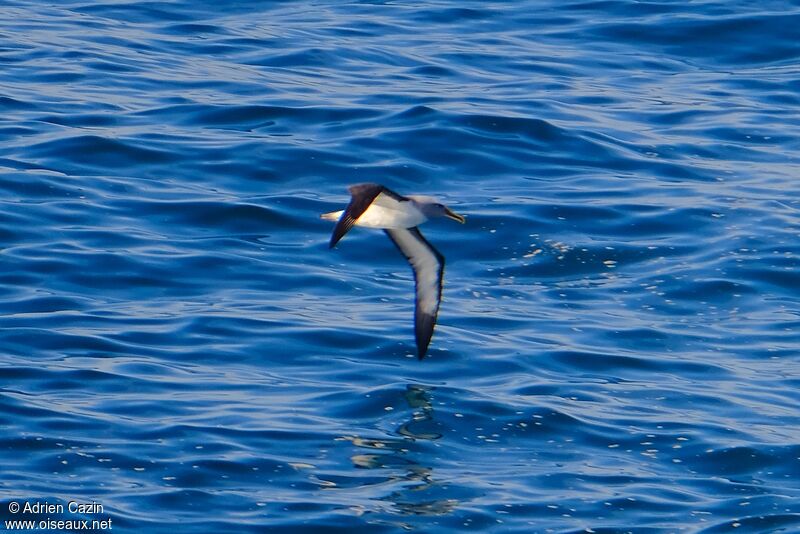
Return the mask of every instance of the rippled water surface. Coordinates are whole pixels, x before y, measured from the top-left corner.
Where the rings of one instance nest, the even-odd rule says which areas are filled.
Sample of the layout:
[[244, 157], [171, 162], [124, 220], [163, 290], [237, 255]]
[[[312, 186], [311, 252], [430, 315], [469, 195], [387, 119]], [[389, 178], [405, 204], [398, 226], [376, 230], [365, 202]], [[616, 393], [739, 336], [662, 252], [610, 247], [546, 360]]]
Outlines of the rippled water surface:
[[[492, 531], [499, 532], [799, 532], [800, 518], [800, 10], [799, 2], [674, 1], [365, 2], [9, 1], [0, 6], [0, 516], [4, 519], [111, 519], [115, 531], [186, 532]], [[407, 264], [382, 233], [356, 228], [333, 251], [326, 248], [332, 225], [317, 216], [345, 205], [349, 183], [381, 182], [401, 193], [432, 193], [468, 218], [466, 225], [431, 220], [422, 231], [447, 258], [444, 298], [429, 356], [417, 362], [413, 334], [413, 279]], [[103, 513], [9, 513], [10, 502], [102, 503]]]

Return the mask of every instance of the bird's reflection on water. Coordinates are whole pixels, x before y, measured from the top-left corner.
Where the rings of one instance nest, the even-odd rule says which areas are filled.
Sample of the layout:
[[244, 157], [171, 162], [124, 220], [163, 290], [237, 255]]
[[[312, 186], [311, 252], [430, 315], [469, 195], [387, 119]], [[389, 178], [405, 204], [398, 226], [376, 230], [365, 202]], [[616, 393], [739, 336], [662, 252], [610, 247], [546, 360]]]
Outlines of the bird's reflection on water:
[[441, 425], [435, 419], [435, 414], [431, 400], [431, 394], [435, 388], [408, 384], [403, 396], [412, 412], [410, 418], [399, 426], [396, 432], [402, 439], [366, 439], [355, 437], [348, 438], [356, 447], [370, 449], [369, 453], [354, 454], [351, 459], [355, 467], [363, 469], [389, 469], [393, 472], [388, 477], [387, 482], [401, 486], [380, 499], [389, 503], [394, 512], [406, 515], [438, 515], [450, 513], [458, 504], [458, 500], [444, 497], [449, 491], [450, 484], [437, 481], [432, 468], [425, 463], [424, 458], [426, 448], [418, 446], [420, 442], [434, 442], [442, 438]]

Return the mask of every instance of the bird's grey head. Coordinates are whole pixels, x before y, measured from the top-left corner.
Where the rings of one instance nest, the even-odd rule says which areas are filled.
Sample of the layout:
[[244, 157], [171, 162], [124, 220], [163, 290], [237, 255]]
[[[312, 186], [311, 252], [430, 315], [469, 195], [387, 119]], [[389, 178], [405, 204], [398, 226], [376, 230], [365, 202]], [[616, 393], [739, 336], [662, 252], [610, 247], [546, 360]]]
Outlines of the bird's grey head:
[[436, 199], [432, 197], [418, 195], [409, 197], [415, 204], [418, 209], [428, 218], [445, 217], [452, 219], [460, 223], [465, 223], [465, 217], [456, 213], [440, 202]]

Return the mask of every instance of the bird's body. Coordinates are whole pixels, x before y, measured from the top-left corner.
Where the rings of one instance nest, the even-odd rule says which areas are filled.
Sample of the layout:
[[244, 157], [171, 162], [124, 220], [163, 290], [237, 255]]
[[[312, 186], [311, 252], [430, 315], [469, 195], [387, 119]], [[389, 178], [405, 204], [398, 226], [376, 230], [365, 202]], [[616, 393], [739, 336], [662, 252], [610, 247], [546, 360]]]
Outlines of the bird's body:
[[[395, 229], [410, 228], [421, 224], [427, 221], [427, 217], [413, 205], [409, 205], [405, 210], [396, 209], [391, 206], [385, 206], [379, 205], [376, 199], [357, 220], [355, 225], [364, 227], [380, 229]], [[344, 213], [344, 209], [339, 211], [323, 214], [322, 219], [338, 221]]]
[[414, 272], [416, 301], [415, 310], [415, 334], [419, 358], [422, 359], [427, 351], [436, 321], [441, 298], [445, 258], [420, 234], [417, 226], [432, 217], [447, 217], [463, 223], [465, 219], [429, 197], [415, 196], [404, 197], [378, 184], [360, 184], [350, 187], [351, 200], [346, 209], [323, 214], [322, 219], [337, 221], [330, 242], [331, 249], [354, 226], [383, 229], [412, 266]]

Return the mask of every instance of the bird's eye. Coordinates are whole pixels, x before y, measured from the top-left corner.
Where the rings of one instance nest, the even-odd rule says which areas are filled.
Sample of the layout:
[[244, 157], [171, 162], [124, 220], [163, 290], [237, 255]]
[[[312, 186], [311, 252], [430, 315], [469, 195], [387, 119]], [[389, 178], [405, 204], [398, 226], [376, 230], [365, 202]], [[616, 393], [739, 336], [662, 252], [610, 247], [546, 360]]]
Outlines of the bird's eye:
[[444, 205], [440, 203], [435, 203], [436, 207], [440, 208], [444, 208], [445, 207]]

